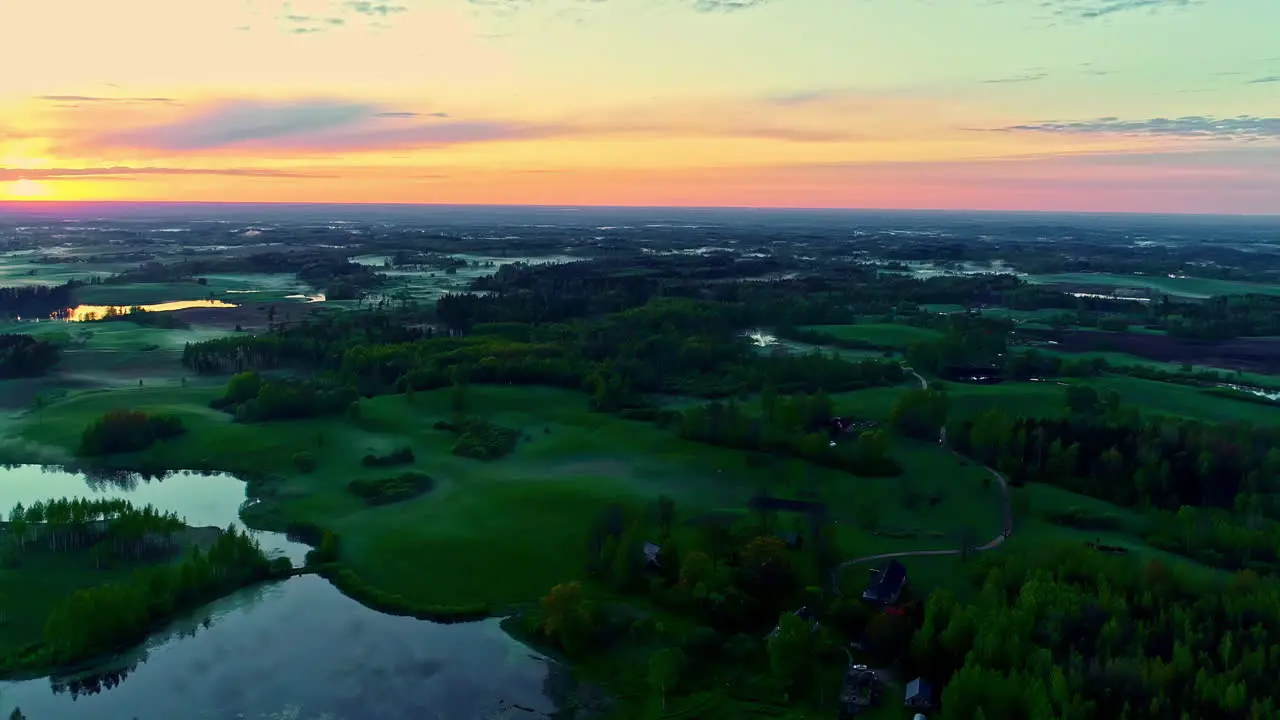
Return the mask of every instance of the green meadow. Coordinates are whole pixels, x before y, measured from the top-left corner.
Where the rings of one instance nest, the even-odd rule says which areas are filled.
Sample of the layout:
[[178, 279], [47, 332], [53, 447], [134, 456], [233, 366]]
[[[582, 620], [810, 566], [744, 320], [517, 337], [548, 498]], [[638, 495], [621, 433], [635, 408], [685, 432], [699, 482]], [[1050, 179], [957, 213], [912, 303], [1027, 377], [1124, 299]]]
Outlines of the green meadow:
[[[515, 454], [488, 462], [451, 455], [454, 436], [431, 426], [451, 415], [447, 391], [361, 400], [359, 419], [333, 418], [273, 422], [268, 425], [239, 424], [206, 404], [221, 392], [215, 387], [140, 387], [74, 392], [38, 414], [30, 411], [11, 425], [5, 460], [33, 461], [21, 453], [41, 450], [40, 459], [71, 458], [81, 429], [107, 410], [126, 408], [179, 415], [188, 428], [187, 434], [120, 461], [167, 467], [222, 469], [265, 475], [273, 512], [258, 521], [273, 525], [302, 521], [333, 529], [343, 540], [342, 561], [376, 587], [428, 604], [460, 604], [481, 601], [503, 604], [533, 601], [555, 583], [581, 576], [587, 525], [608, 503], [619, 502], [641, 508], [663, 494], [675, 499], [681, 519], [716, 511], [745, 511], [746, 500], [762, 487], [781, 495], [807, 490], [820, 493], [839, 522], [835, 539], [842, 556], [950, 545], [964, 533], [987, 537], [999, 527], [998, 496], [980, 468], [968, 466], [934, 445], [903, 441], [894, 451], [908, 470], [901, 478], [868, 479], [788, 461], [752, 468], [743, 453], [684, 441], [657, 427], [589, 412], [585, 395], [559, 390], [522, 387], [472, 386], [467, 411], [523, 432]], [[359, 458], [408, 446], [415, 451], [414, 469], [437, 480], [435, 490], [412, 500], [370, 508], [346, 490], [350, 479], [398, 474], [407, 468], [366, 469]], [[292, 459], [301, 451], [313, 454], [319, 466], [309, 474], [298, 471]], [[675, 542], [695, 532], [681, 525]]]
[[1280, 286], [1267, 284], [1185, 277], [1172, 278], [1161, 276], [1108, 274], [1104, 273], [1057, 273], [1053, 274], [1030, 275], [1025, 278], [1028, 282], [1039, 284], [1065, 284], [1106, 286], [1120, 288], [1144, 288], [1160, 293], [1176, 296], [1201, 299], [1217, 295], [1240, 294], [1259, 294], [1280, 295]]

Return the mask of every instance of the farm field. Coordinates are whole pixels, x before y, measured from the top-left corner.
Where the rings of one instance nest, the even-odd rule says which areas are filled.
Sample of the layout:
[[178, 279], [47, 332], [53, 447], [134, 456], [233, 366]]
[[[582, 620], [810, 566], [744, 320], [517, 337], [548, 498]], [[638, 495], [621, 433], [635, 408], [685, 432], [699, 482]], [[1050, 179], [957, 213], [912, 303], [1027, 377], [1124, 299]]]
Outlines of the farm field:
[[1280, 424], [1280, 407], [1227, 398], [1206, 393], [1199, 388], [1133, 378], [1108, 376], [1089, 380], [1088, 384], [1097, 387], [1100, 393], [1113, 390], [1119, 394], [1124, 404], [1137, 406], [1146, 411], [1161, 413], [1210, 422], [1250, 422], [1260, 424]]
[[1202, 299], [1217, 295], [1236, 294], [1257, 294], [1280, 295], [1280, 286], [1245, 282], [1183, 277], [1173, 278], [1154, 276], [1107, 274], [1103, 273], [1057, 273], [1025, 276], [1028, 282], [1039, 284], [1103, 285], [1113, 287], [1139, 287], [1174, 296]]
[[869, 323], [867, 324], [837, 325], [826, 325], [808, 326], [803, 329], [824, 333], [843, 340], [857, 340], [884, 346], [891, 346], [904, 349], [914, 343], [937, 339], [942, 336], [938, 331], [926, 328], [890, 323]]

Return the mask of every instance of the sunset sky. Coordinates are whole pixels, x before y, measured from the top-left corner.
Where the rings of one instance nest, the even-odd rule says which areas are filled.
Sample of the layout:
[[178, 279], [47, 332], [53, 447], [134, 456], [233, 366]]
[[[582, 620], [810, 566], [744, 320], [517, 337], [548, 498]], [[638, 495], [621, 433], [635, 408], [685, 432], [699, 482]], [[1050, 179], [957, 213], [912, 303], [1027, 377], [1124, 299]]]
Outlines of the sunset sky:
[[6, 0], [0, 4], [0, 200], [145, 200], [924, 208], [1224, 213], [1280, 213], [1280, 0], [409, 0], [371, 1], [293, 0]]

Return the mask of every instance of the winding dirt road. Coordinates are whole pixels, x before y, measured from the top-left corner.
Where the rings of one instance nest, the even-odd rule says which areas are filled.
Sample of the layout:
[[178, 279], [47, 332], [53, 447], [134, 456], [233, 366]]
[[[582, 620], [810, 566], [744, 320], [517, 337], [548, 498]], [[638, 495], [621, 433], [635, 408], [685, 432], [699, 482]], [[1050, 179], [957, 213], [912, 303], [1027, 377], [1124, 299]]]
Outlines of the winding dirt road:
[[[964, 549], [946, 549], [904, 551], [864, 556], [844, 561], [833, 568], [831, 572], [831, 587], [836, 596], [842, 595], [838, 585], [838, 573], [850, 566], [884, 560], [909, 557], [959, 555], [964, 553]], [[1003, 515], [1003, 529], [999, 534], [983, 545], [971, 548], [972, 551], [988, 551], [998, 547], [1012, 534], [1012, 521], [1009, 488], [1006, 478], [994, 469], [984, 466], [984, 469], [994, 477], [1000, 486]], [[922, 389], [928, 389], [928, 383], [925, 378], [909, 367], [903, 367], [918, 380]], [[946, 448], [946, 429], [944, 425], [939, 432], [939, 444]], [[952, 454], [961, 459], [965, 459], [960, 453], [949, 449]]]

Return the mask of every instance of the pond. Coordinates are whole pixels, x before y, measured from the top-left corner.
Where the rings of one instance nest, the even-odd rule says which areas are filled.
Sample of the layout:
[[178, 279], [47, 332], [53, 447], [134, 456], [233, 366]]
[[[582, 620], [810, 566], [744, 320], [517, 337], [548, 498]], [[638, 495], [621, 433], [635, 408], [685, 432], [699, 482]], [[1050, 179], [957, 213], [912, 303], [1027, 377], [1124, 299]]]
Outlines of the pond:
[[[59, 498], [124, 499], [139, 507], [151, 504], [159, 510], [175, 513], [192, 527], [215, 526], [221, 528], [234, 524], [240, 529], [248, 530], [240, 520], [240, 510], [246, 503], [246, 484], [234, 476], [222, 473], [204, 474], [192, 472], [177, 472], [162, 478], [146, 478], [133, 473], [114, 472], [86, 474], [71, 472], [53, 466], [22, 465], [0, 470], [0, 512], [6, 515], [17, 502], [27, 507], [36, 502]], [[297, 567], [303, 564], [309, 546], [289, 539], [281, 533], [250, 531], [268, 555], [288, 557]]]
[[[560, 668], [503, 633], [498, 620], [445, 625], [379, 613], [347, 598], [322, 577], [306, 575], [241, 591], [203, 607], [151, 636], [143, 646], [79, 675], [0, 683], [0, 718], [19, 706], [28, 719], [159, 720], [361, 720], [365, 718], [471, 720], [548, 717], [556, 709], [550, 694], [565, 678]], [[243, 526], [238, 513], [245, 504], [245, 483], [231, 475], [184, 472], [149, 480], [130, 473], [81, 474], [52, 467], [25, 465], [0, 469], [0, 512], [7, 514], [10, 506], [63, 497], [120, 498], [179, 514], [192, 526]], [[309, 547], [277, 533], [253, 532], [268, 554], [286, 556], [299, 566]]]
[[0, 683], [0, 717], [19, 707], [30, 720], [360, 720], [496, 720], [508, 718], [546, 719], [556, 708], [549, 696], [558, 668], [507, 636], [495, 620], [446, 625], [377, 613], [346, 597], [321, 577], [308, 575], [235, 593], [154, 635], [143, 648], [81, 676]]

